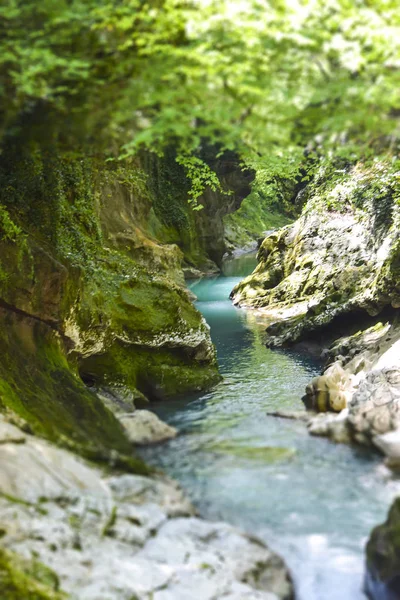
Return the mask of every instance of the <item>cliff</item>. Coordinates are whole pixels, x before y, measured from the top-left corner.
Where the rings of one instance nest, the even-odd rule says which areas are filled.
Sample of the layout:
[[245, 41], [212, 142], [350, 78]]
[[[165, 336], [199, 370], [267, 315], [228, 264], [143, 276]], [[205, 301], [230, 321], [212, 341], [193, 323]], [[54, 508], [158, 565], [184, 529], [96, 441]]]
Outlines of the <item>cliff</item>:
[[348, 164], [334, 161], [323, 164], [312, 181], [301, 193], [306, 202], [302, 214], [296, 222], [272, 233], [263, 241], [258, 254], [258, 266], [252, 274], [236, 286], [232, 293], [234, 303], [262, 311], [268, 322], [266, 341], [268, 346], [274, 347], [302, 342], [318, 346], [325, 364], [324, 373], [313, 380], [307, 388], [304, 400], [308, 408], [321, 412], [330, 411], [342, 414], [338, 417], [321, 415], [310, 422], [310, 432], [317, 435], [328, 435], [339, 441], [353, 440], [383, 448], [382, 435], [400, 428], [398, 341], [400, 337], [398, 321], [400, 304], [399, 247], [400, 214], [396, 163]]
[[22, 418], [33, 432], [72, 447], [87, 455], [106, 458], [115, 453], [130, 454], [129, 445], [120, 425], [95, 392], [105, 388], [133, 410], [135, 401], [161, 399], [206, 388], [219, 380], [214, 350], [205, 321], [193, 305], [185, 289], [181, 266], [183, 254], [176, 245], [160, 243], [148, 225], [152, 204], [137, 165], [110, 167], [81, 155], [65, 155], [53, 149], [14, 145], [7, 148], [0, 160], [1, 193], [0, 198], [0, 291], [2, 363], [0, 367], [1, 407], [3, 412], [11, 411]]

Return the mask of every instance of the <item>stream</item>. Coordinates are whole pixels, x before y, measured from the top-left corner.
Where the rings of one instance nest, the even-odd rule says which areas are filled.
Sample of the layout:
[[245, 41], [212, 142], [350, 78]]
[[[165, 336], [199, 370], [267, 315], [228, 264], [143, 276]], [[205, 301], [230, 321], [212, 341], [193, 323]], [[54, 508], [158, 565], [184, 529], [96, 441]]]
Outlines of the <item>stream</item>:
[[144, 449], [141, 453], [148, 462], [161, 468], [180, 482], [205, 518], [225, 520], [258, 536], [285, 559], [294, 577], [297, 600], [363, 600], [364, 545], [371, 529], [385, 518], [390, 501], [400, 492], [400, 484], [383, 465], [381, 458], [367, 450], [334, 444], [325, 439], [310, 437], [303, 422], [267, 416], [267, 410], [302, 410], [301, 396], [308, 381], [320, 371], [320, 364], [310, 356], [287, 350], [268, 350], [263, 343], [265, 324], [254, 312], [234, 307], [229, 300], [229, 294], [236, 283], [254, 269], [255, 255], [244, 255], [226, 263], [223, 276], [191, 283], [190, 288], [198, 298], [197, 306], [210, 326], [224, 380], [209, 393], [159, 404], [154, 407], [158, 415], [180, 431], [179, 437], [165, 444]]

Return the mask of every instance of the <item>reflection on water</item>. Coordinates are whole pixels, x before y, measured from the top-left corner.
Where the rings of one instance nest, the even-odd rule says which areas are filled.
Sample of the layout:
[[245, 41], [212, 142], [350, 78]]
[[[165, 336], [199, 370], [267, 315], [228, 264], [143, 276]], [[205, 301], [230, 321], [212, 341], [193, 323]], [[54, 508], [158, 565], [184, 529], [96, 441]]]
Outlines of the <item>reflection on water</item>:
[[198, 306], [210, 325], [224, 379], [213, 391], [198, 397], [175, 400], [156, 407], [159, 416], [180, 429], [181, 435], [165, 445], [147, 449], [143, 453], [147, 460], [161, 467], [181, 482], [205, 517], [226, 520], [257, 534], [283, 555], [293, 572], [299, 600], [358, 600], [362, 598], [363, 546], [370, 529], [384, 517], [391, 499], [400, 489], [399, 484], [383, 467], [379, 458], [366, 451], [333, 444], [326, 440], [309, 436], [302, 422], [267, 417], [267, 411], [280, 409], [299, 410], [305, 385], [320, 367], [309, 357], [287, 351], [271, 351], [263, 345], [264, 328], [253, 314], [233, 307], [228, 298], [232, 287], [254, 267], [254, 257], [242, 257], [229, 264], [225, 271], [229, 276], [199, 281], [190, 286], [198, 298]]

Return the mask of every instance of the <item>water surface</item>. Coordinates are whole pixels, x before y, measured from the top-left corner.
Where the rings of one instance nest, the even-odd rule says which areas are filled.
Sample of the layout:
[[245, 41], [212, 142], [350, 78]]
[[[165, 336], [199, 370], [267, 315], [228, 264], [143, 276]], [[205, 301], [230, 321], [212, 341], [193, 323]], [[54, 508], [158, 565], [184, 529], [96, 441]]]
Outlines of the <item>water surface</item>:
[[309, 356], [288, 351], [268, 350], [263, 343], [265, 324], [253, 312], [235, 308], [229, 301], [229, 294], [234, 285], [255, 266], [255, 256], [243, 256], [226, 264], [224, 276], [195, 282], [190, 287], [198, 298], [197, 306], [209, 323], [224, 381], [211, 392], [198, 397], [181, 399], [156, 406], [159, 416], [179, 429], [181, 435], [167, 444], [144, 450], [146, 461], [159, 466], [181, 482], [204, 517], [225, 520], [258, 535], [283, 556], [290, 567], [295, 580], [297, 598], [301, 600], [363, 600], [362, 585], [365, 541], [372, 527], [383, 520], [392, 497], [400, 492], [400, 483], [383, 467], [380, 458], [368, 452], [309, 436], [302, 422], [267, 416], [266, 412], [281, 409], [302, 410], [301, 399], [306, 384], [319, 370], [320, 366]]

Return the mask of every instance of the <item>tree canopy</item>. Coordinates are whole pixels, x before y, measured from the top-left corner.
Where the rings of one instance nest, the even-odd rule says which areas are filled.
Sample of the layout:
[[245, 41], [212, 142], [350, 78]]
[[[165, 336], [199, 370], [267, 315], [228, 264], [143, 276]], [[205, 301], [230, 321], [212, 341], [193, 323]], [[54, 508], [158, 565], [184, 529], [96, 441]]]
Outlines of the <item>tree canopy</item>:
[[157, 152], [173, 142], [182, 162], [190, 169], [197, 168], [192, 155], [204, 137], [224, 149], [236, 150], [247, 164], [268, 159], [269, 169], [291, 170], [305, 146], [313, 141], [332, 146], [345, 138], [358, 144], [370, 144], [373, 139], [399, 135], [400, 93], [400, 12], [396, 0], [149, 0], [5, 0], [0, 8], [0, 141], [22, 131], [28, 136], [51, 137], [72, 148], [80, 143], [98, 145], [109, 156], [130, 156], [142, 148]]

